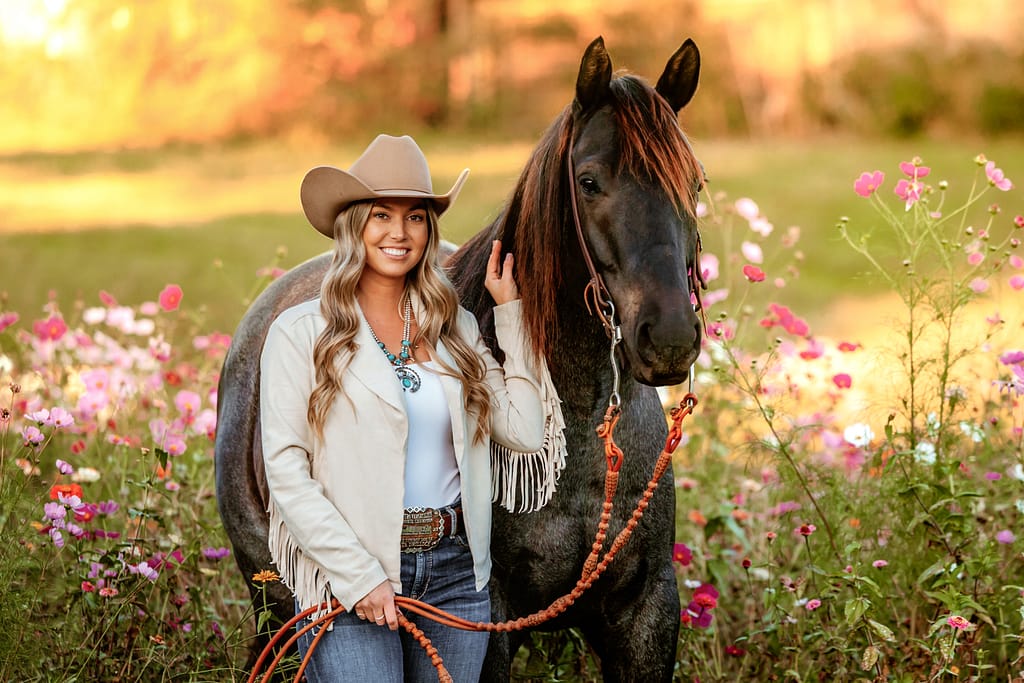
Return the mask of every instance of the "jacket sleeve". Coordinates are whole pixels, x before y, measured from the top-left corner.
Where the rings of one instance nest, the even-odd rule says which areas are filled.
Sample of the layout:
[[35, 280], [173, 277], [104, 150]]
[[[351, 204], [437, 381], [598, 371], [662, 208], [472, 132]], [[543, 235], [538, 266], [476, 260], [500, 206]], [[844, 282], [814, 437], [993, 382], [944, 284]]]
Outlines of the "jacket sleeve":
[[284, 527], [285, 541], [274, 544], [272, 531], [272, 550], [286, 584], [297, 594], [309, 595], [312, 578], [300, 576], [302, 562], [297, 562], [296, 554], [300, 553], [317, 565], [317, 571], [326, 574], [332, 594], [348, 609], [388, 578], [379, 561], [367, 552], [348, 523], [324, 493], [322, 485], [312, 477], [310, 465], [311, 455], [317, 446], [313, 430], [307, 421], [307, 407], [315, 376], [312, 366], [313, 326], [303, 324], [302, 319], [283, 321], [279, 318], [270, 328], [261, 357], [260, 406], [262, 449], [272, 506], [276, 506]]
[[495, 329], [498, 343], [505, 354], [504, 366], [499, 365], [484, 342], [475, 319], [469, 312], [462, 312], [476, 337], [475, 343], [476, 351], [484, 361], [487, 369], [486, 380], [492, 393], [491, 426], [491, 439], [515, 451], [532, 452], [542, 449], [544, 442], [544, 410], [538, 376], [522, 322], [521, 301], [515, 300], [494, 308]]

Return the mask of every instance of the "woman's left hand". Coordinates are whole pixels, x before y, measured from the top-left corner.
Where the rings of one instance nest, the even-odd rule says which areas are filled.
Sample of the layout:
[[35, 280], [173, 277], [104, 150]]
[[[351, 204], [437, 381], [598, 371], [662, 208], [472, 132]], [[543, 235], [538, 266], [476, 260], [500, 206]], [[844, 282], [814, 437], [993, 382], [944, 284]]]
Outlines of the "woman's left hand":
[[506, 254], [503, 263], [501, 259], [501, 243], [498, 239], [492, 242], [492, 249], [489, 259], [484, 283], [485, 287], [491, 295], [497, 305], [501, 305], [519, 298], [518, 288], [513, 276], [514, 259], [511, 253]]

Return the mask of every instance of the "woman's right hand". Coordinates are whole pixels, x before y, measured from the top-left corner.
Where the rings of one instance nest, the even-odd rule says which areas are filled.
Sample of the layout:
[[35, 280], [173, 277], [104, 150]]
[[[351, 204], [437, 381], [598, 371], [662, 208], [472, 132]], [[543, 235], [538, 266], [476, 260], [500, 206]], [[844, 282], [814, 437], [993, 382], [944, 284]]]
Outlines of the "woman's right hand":
[[385, 580], [355, 604], [353, 610], [357, 617], [381, 626], [387, 625], [393, 631], [398, 630], [398, 612], [395, 603], [395, 594], [389, 581]]

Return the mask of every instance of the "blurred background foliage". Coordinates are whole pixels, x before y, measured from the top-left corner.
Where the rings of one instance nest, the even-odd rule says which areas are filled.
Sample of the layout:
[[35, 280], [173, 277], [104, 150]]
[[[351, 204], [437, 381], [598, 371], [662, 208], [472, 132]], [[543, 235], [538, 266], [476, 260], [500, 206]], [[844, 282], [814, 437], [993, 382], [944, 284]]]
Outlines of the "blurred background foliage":
[[671, 47], [691, 35], [705, 52], [700, 96], [685, 116], [686, 128], [698, 137], [751, 136], [844, 132], [897, 135], [1021, 132], [1024, 128], [1024, 54], [1017, 30], [1024, 22], [1024, 7], [1013, 0], [868, 1], [812, 0], [646, 0], [565, 1], [521, 0], [183, 0], [130, 3], [119, 0], [19, 0], [0, 9], [0, 97], [11, 105], [0, 110], [0, 152], [56, 151], [293, 136], [312, 141], [342, 138], [369, 129], [438, 130], [510, 139], [537, 133], [565, 103], [566, 84], [573, 82], [582, 46], [603, 32], [616, 63], [641, 74], [658, 74]]
[[[1021, 186], [1024, 178], [1024, 3], [1011, 0], [567, 0], [149, 0], [21, 0], [0, 3], [0, 253], [0, 308], [32, 316], [53, 296], [64, 308], [105, 288], [128, 304], [152, 298], [168, 281], [183, 284], [187, 303], [199, 307], [228, 332], [248, 305], [256, 272], [271, 263], [288, 268], [329, 246], [303, 220], [297, 201], [298, 182], [309, 167], [327, 162], [347, 168], [376, 132], [413, 133], [427, 154], [438, 186], [447, 186], [463, 167], [473, 168], [470, 184], [442, 225], [446, 237], [460, 243], [495, 217], [541, 132], [571, 99], [580, 58], [591, 39], [603, 34], [614, 64], [655, 81], [674, 48], [691, 36], [703, 53], [699, 92], [680, 118], [711, 178], [709, 198], [751, 196], [780, 231], [793, 224], [803, 228], [801, 282], [785, 293], [812, 318], [829, 316], [838, 298], [873, 292], [859, 262], [839, 246], [835, 225], [840, 216], [873, 221], [851, 187], [859, 172], [880, 167], [895, 179], [897, 164], [918, 154], [934, 167], [969, 172], [969, 160], [983, 151]], [[709, 230], [706, 246], [717, 251], [719, 237]]]

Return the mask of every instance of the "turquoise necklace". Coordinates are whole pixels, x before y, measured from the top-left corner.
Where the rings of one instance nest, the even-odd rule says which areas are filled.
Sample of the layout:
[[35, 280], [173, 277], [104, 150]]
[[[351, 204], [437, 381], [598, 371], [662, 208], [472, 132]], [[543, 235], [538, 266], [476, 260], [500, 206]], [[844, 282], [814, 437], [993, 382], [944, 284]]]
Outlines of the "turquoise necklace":
[[403, 337], [401, 343], [401, 351], [397, 354], [393, 353], [387, 349], [384, 343], [380, 341], [367, 320], [367, 325], [374, 340], [392, 365], [395, 373], [402, 385], [403, 391], [416, 392], [421, 387], [421, 380], [418, 374], [408, 366], [413, 360], [411, 350], [410, 336], [412, 313], [411, 298], [407, 297], [405, 302], [403, 320], [404, 318]]

